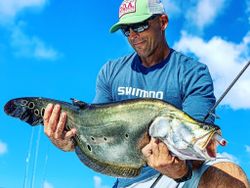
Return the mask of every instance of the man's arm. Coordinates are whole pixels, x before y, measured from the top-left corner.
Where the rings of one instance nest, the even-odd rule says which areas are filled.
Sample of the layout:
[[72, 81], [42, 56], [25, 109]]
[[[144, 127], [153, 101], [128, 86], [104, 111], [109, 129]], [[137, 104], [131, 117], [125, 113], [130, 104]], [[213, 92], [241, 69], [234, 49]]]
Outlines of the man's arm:
[[248, 185], [248, 181], [246, 176], [242, 169], [237, 165], [233, 163], [229, 162], [219, 162], [221, 163], [217, 163], [210, 167], [208, 169], [202, 176], [198, 187], [201, 188], [213, 187], [222, 188], [226, 188], [230, 187], [235, 188], [245, 188], [249, 187]]

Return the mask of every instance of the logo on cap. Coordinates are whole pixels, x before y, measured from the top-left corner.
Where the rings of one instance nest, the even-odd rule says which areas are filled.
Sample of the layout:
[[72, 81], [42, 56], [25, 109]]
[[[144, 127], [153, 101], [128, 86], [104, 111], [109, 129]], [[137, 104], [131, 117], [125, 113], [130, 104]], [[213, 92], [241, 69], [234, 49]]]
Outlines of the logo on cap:
[[119, 18], [120, 18], [124, 15], [130, 13], [136, 12], [136, 0], [124, 0], [120, 7], [119, 12]]

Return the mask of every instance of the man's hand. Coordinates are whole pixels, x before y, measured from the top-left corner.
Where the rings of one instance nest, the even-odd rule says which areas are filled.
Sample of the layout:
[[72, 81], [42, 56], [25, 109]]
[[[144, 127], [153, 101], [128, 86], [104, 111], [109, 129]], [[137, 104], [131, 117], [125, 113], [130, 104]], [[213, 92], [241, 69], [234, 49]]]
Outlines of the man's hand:
[[48, 104], [45, 110], [44, 117], [44, 131], [54, 145], [55, 145], [59, 148], [65, 151], [70, 151], [74, 150], [74, 144], [72, 138], [76, 133], [76, 129], [72, 129], [68, 131], [64, 131], [67, 118], [67, 116], [65, 112], [61, 112], [61, 108], [58, 104], [54, 106], [53, 104]]
[[147, 161], [147, 164], [161, 173], [171, 178], [176, 179], [183, 177], [188, 171], [188, 167], [186, 163], [186, 161], [181, 160], [176, 157], [172, 156], [166, 145], [164, 143], [157, 139], [151, 138], [150, 142], [142, 149], [142, 152], [145, 157]]

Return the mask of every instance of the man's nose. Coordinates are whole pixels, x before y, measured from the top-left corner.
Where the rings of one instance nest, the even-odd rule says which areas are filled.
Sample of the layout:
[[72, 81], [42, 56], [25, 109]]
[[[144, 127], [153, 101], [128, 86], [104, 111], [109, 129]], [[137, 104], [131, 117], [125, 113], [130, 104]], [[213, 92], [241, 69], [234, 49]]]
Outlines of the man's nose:
[[134, 29], [130, 28], [130, 33], [129, 37], [132, 38], [134, 38], [138, 36], [138, 33], [132, 30]]

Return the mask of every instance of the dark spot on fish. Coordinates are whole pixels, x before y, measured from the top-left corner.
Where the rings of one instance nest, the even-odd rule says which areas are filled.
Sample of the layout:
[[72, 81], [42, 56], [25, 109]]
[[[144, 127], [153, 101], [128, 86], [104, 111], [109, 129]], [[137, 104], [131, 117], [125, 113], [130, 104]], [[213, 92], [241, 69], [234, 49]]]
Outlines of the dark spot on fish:
[[45, 112], [45, 108], [42, 108], [41, 111], [41, 116], [43, 117]]
[[91, 140], [95, 141], [95, 138], [91, 136]]
[[22, 100], [20, 101], [21, 105], [26, 106], [28, 103], [28, 101], [26, 100]]
[[88, 150], [91, 151], [92, 151], [92, 149], [90, 145], [87, 145]]
[[126, 133], [125, 136], [127, 138], [130, 136]]
[[107, 139], [108, 138], [104, 137], [104, 140], [107, 141]]
[[40, 110], [36, 109], [35, 108], [34, 113], [36, 116], [39, 116], [39, 111]]
[[30, 109], [33, 109], [35, 106], [36, 105], [32, 102], [31, 101], [28, 105], [29, 110]]

